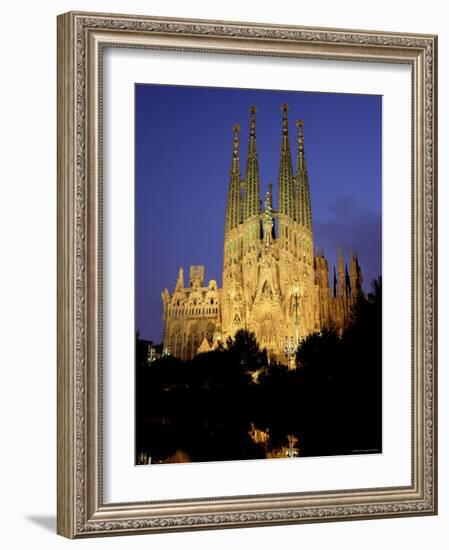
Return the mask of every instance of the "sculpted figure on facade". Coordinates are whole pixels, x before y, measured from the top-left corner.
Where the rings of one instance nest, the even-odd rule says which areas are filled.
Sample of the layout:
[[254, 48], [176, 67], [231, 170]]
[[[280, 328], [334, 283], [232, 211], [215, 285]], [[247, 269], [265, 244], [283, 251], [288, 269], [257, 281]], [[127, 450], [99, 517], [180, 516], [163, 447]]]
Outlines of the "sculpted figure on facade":
[[172, 295], [166, 288], [163, 293], [164, 347], [177, 357], [189, 359], [199, 352], [212, 349], [242, 328], [254, 332], [261, 347], [266, 348], [271, 360], [287, 364], [305, 337], [312, 333], [328, 329], [341, 333], [350, 321], [351, 305], [362, 290], [362, 273], [357, 256], [350, 252], [349, 268], [344, 264], [342, 250], [338, 250], [338, 276], [334, 267], [331, 286], [328, 263], [323, 250], [314, 248], [311, 199], [304, 143], [303, 120], [296, 121], [296, 172], [293, 167], [288, 125], [288, 106], [284, 103], [281, 107], [282, 112], [277, 211], [273, 207], [272, 185], [268, 183], [268, 188], [262, 205], [256, 131], [256, 107], [250, 107], [250, 127], [244, 177], [242, 177], [240, 162], [240, 124], [233, 125], [233, 145], [225, 216], [222, 289], [213, 280], [204, 286], [204, 266], [191, 266], [189, 285], [184, 287], [184, 273], [181, 267]]

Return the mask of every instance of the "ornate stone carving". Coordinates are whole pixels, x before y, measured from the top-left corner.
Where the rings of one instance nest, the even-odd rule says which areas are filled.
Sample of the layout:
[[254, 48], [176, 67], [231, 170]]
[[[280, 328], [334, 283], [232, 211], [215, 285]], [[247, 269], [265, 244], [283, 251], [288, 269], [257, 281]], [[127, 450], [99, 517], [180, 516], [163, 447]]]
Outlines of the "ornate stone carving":
[[[434, 471], [436, 467], [434, 451], [435, 388], [435, 313], [434, 309], [436, 275], [434, 266], [435, 234], [434, 195], [435, 191], [434, 152], [435, 68], [433, 64], [435, 41], [434, 37], [400, 35], [381, 33], [275, 27], [237, 23], [169, 21], [118, 16], [91, 16], [73, 14], [74, 42], [68, 46], [74, 50], [75, 110], [75, 172], [73, 297], [75, 304], [75, 315], [73, 333], [75, 354], [74, 361], [74, 421], [75, 426], [74, 473], [76, 535], [171, 528], [208, 527], [231, 525], [235, 526], [307, 520], [357, 518], [404, 515], [436, 511], [436, 501]], [[423, 430], [424, 444], [422, 448], [423, 497], [406, 503], [388, 496], [388, 490], [379, 488], [378, 492], [386, 495], [385, 500], [374, 504], [358, 504], [278, 509], [252, 512], [238, 512], [207, 514], [183, 514], [153, 518], [106, 521], [89, 519], [86, 514], [86, 395], [86, 257], [89, 245], [86, 241], [86, 103], [86, 33], [87, 29], [134, 31], [171, 35], [230, 37], [349, 46], [358, 45], [418, 49], [424, 63], [422, 87], [424, 91], [423, 134], [423, 154], [421, 160], [424, 172], [422, 218], [414, 220], [415, 234], [420, 230], [423, 240], [423, 258], [412, 258], [423, 263], [418, 274], [413, 262], [414, 277], [418, 277], [423, 289], [423, 313], [422, 322], [424, 387], [421, 392], [425, 418], [417, 419]], [[417, 68], [400, 54], [383, 57], [366, 57], [357, 52], [343, 58], [361, 62], [409, 63], [414, 67], [413, 79], [417, 79]], [[254, 52], [246, 48], [242, 39], [242, 50], [232, 52], [250, 55], [294, 56], [296, 55], [276, 52], [275, 46], [271, 52]], [[296, 56], [330, 59], [341, 59], [339, 50], [335, 48], [335, 53], [303, 53]], [[420, 182], [415, 172], [413, 182], [415, 190]], [[133, 43], [125, 47], [149, 47]], [[189, 50], [175, 46], [171, 50]], [[100, 92], [102, 87], [100, 58]], [[412, 454], [412, 467], [417, 467]], [[101, 264], [99, 281], [101, 293]], [[345, 491], [345, 496], [351, 495], [351, 491]], [[112, 43], [115, 48], [124, 46]], [[414, 470], [413, 483], [417, 480]]]

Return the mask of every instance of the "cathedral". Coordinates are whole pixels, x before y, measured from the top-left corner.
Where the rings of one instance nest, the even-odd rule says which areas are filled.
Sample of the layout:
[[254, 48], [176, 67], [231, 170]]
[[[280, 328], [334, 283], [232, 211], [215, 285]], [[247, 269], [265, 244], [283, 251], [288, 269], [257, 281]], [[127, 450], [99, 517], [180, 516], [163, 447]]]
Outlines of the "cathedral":
[[162, 292], [164, 332], [163, 345], [166, 352], [182, 359], [189, 359], [198, 353], [212, 350], [241, 328], [254, 332], [261, 349], [265, 348], [271, 361], [293, 365], [296, 351], [305, 337], [312, 333], [328, 329], [341, 333], [350, 321], [351, 305], [362, 290], [362, 273], [357, 257], [350, 252], [349, 267], [344, 263], [341, 248], [338, 252], [338, 269], [333, 268], [331, 287], [328, 262], [322, 250], [314, 248], [311, 199], [306, 161], [302, 120], [296, 121], [296, 172], [293, 165], [288, 126], [288, 104], [282, 104], [282, 109], [277, 211], [273, 207], [271, 183], [262, 202], [256, 134], [256, 108], [251, 106], [248, 148], [244, 175], [242, 179], [240, 160], [240, 125], [234, 125], [231, 164], [225, 217], [222, 288], [213, 279], [206, 284], [204, 267], [200, 265], [191, 266], [186, 286], [183, 268], [180, 268], [173, 294], [166, 289]]

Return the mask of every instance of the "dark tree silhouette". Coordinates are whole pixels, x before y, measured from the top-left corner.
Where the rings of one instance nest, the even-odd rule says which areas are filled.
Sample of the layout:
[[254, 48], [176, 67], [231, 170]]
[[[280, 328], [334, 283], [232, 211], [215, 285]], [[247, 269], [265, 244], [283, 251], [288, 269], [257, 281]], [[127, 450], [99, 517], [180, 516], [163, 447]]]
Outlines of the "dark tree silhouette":
[[304, 341], [297, 355], [299, 381], [301, 417], [305, 419], [302, 424], [303, 454], [310, 455], [345, 454], [360, 452], [381, 452], [382, 405], [381, 390], [382, 368], [382, 346], [381, 321], [382, 309], [381, 278], [373, 282], [372, 291], [366, 296], [361, 294], [353, 306], [352, 315], [353, 321], [341, 338], [334, 334], [327, 332], [311, 335]]
[[[162, 357], [149, 365], [146, 360], [145, 347], [138, 339], [136, 347], [136, 453], [146, 453], [153, 462], [234, 460], [264, 458], [271, 452], [288, 445], [288, 436], [295, 436], [301, 456], [318, 456], [381, 451], [382, 439], [381, 393], [382, 379], [382, 339], [381, 335], [382, 301], [381, 278], [373, 282], [372, 292], [359, 297], [352, 310], [352, 323], [341, 337], [329, 331], [311, 335], [304, 340], [297, 354], [297, 370], [289, 370], [284, 365], [268, 364], [266, 350], [261, 350], [253, 333], [241, 330], [222, 347], [212, 352], [200, 354], [190, 361], [182, 361], [173, 357]], [[254, 428], [270, 435], [265, 443], [256, 443], [249, 433]]]
[[234, 360], [238, 361], [244, 370], [253, 372], [267, 366], [268, 364], [266, 350], [261, 351], [254, 333], [243, 329], [240, 329], [235, 333], [234, 338], [229, 337], [226, 342], [227, 351], [234, 356]]

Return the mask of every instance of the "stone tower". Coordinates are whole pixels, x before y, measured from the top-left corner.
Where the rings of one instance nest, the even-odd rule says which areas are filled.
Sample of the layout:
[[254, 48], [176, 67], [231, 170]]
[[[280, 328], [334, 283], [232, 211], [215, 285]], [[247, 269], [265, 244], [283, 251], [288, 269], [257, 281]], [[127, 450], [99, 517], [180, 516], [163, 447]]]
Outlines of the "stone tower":
[[[298, 136], [297, 171], [294, 175], [288, 127], [288, 105], [281, 106], [282, 119], [278, 184], [278, 211], [273, 210], [272, 197], [272, 187], [269, 183], [262, 210], [256, 207], [260, 194], [260, 181], [256, 137], [255, 107], [250, 109], [250, 132], [245, 177], [242, 187], [243, 193], [243, 214], [240, 224], [226, 224], [224, 245], [222, 304], [222, 338], [233, 335], [238, 328], [246, 328], [254, 332], [260, 345], [266, 348], [274, 360], [284, 361], [305, 336], [321, 328], [318, 287], [315, 283], [314, 253], [309, 186], [304, 151], [302, 121], [298, 121]], [[240, 175], [232, 171], [228, 197], [236, 196], [233, 189]], [[228, 199], [227, 219], [238, 219], [231, 211], [238, 208], [237, 201], [232, 202]], [[238, 142], [234, 137], [234, 154], [238, 159]], [[237, 168], [237, 163], [233, 163], [233, 170]]]
[[173, 295], [166, 289], [162, 295], [164, 306], [164, 345], [176, 356], [186, 359], [192, 357], [198, 350], [207, 351], [242, 328], [254, 332], [261, 348], [266, 348], [271, 360], [291, 364], [296, 350], [307, 335], [327, 328], [341, 332], [350, 320], [351, 304], [362, 290], [362, 272], [356, 256], [350, 255], [350, 267], [344, 266], [341, 248], [338, 257], [338, 281], [335, 269], [332, 290], [329, 284], [329, 267], [323, 251], [314, 251], [311, 201], [303, 132], [304, 124], [302, 120], [296, 121], [296, 173], [293, 167], [289, 133], [288, 105], [282, 104], [282, 110], [278, 180], [278, 210], [273, 209], [272, 185], [268, 183], [263, 203], [261, 203], [261, 186], [256, 135], [256, 107], [250, 107], [249, 134], [244, 176], [242, 181], [240, 158], [240, 125], [233, 125], [233, 140], [225, 219], [222, 289], [218, 289], [215, 280], [204, 286], [204, 267], [196, 266], [191, 270], [189, 287], [184, 288], [183, 273], [181, 269]]

